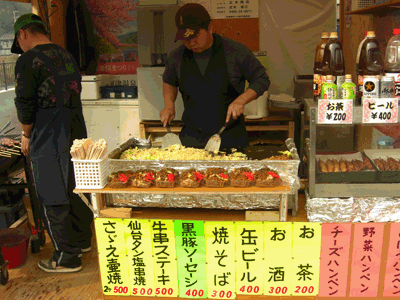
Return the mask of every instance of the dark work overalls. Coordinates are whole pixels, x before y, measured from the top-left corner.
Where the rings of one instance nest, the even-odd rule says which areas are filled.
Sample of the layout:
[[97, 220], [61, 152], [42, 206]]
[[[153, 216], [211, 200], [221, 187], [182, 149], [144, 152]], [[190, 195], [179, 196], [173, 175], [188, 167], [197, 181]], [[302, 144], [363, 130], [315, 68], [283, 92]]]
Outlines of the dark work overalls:
[[70, 153], [70, 148], [74, 139], [86, 138], [87, 134], [81, 107], [73, 108], [64, 107], [63, 83], [73, 81], [81, 82], [81, 77], [76, 62], [72, 57], [75, 73], [69, 74], [58, 72], [50, 58], [36, 48], [32, 48], [49, 69], [55, 79], [56, 97], [56, 107], [49, 109], [38, 109], [30, 141], [30, 152], [36, 188], [40, 204], [43, 221], [56, 250], [55, 255], [58, 261], [58, 265], [71, 256], [64, 253], [81, 254], [81, 248], [90, 247], [91, 232], [90, 225], [93, 219], [92, 211], [88, 208], [78, 195], [73, 193], [75, 182]]
[[[212, 53], [204, 76], [202, 75], [198, 66], [193, 56], [193, 52], [185, 48], [182, 61], [179, 88], [182, 95], [184, 106], [184, 112], [182, 118], [184, 125], [179, 136], [183, 145], [190, 147], [204, 148], [209, 138], [214, 134], [218, 132], [225, 123], [228, 107], [240, 94], [232, 85], [230, 81], [221, 37], [213, 34], [214, 40]], [[248, 145], [247, 132], [244, 125], [243, 114], [228, 128], [221, 135], [221, 149], [244, 147]]]

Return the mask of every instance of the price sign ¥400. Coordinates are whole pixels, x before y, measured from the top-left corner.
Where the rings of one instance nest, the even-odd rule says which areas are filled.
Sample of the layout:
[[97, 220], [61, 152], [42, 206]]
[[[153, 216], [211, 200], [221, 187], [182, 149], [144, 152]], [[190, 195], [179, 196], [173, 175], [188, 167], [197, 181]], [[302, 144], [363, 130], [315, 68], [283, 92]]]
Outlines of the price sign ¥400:
[[363, 123], [398, 123], [398, 98], [363, 98]]
[[318, 99], [318, 124], [353, 124], [353, 99], [336, 99], [332, 100], [322, 99]]

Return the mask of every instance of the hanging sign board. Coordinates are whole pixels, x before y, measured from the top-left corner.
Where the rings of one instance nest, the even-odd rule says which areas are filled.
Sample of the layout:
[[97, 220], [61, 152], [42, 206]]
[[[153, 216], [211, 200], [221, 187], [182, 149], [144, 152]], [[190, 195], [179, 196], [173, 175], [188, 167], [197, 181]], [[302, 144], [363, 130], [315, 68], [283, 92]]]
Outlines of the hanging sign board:
[[216, 1], [212, 1], [212, 18], [215, 19], [241, 18], [259, 18], [259, 5], [258, 0], [218, 0]]

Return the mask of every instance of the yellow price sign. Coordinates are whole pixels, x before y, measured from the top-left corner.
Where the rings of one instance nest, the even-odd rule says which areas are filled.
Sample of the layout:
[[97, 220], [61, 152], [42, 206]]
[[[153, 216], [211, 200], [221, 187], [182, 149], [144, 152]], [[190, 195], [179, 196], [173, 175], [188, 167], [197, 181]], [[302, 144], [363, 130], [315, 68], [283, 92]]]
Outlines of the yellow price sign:
[[206, 255], [207, 269], [207, 286], [208, 298], [221, 299], [232, 299], [236, 298], [235, 265], [235, 227], [233, 222], [205, 222]]
[[322, 229], [321, 223], [315, 223], [297, 222], [293, 224], [293, 250], [292, 281], [292, 295], [305, 296], [317, 295], [319, 290], [320, 265], [320, 261]]
[[265, 259], [264, 270], [264, 295], [270, 295], [285, 296], [291, 294], [291, 279], [292, 257], [292, 244], [293, 232], [292, 223], [286, 222], [264, 222], [264, 255]]
[[153, 255], [154, 265], [155, 289], [155, 295], [158, 297], [178, 297], [178, 293], [179, 291], [178, 286], [177, 263], [175, 243], [174, 222], [171, 220], [151, 220], [150, 224], [153, 247], [152, 251]]
[[264, 286], [263, 281], [263, 270], [264, 260], [263, 262], [264, 235], [263, 231], [264, 227], [262, 222], [235, 222], [236, 254], [236, 294], [257, 295], [262, 295]]
[[127, 259], [125, 247], [124, 230], [123, 219], [103, 218], [95, 218], [95, 225], [96, 237], [98, 246], [99, 260], [103, 293], [106, 295], [131, 295], [131, 291], [129, 287], [129, 274], [127, 264]]
[[126, 249], [130, 279], [130, 284], [132, 295], [139, 296], [155, 296], [154, 277], [154, 272], [152, 252], [152, 240], [151, 235], [150, 220], [128, 219], [124, 219], [124, 225]]

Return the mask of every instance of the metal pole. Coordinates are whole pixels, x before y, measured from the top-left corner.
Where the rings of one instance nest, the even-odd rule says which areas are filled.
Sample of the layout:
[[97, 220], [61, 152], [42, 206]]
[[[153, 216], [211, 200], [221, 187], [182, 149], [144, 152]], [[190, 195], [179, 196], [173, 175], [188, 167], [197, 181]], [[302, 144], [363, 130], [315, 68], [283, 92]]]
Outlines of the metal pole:
[[6, 76], [5, 63], [3, 59], [3, 68], [4, 78], [5, 86], [5, 90], [7, 90], [7, 80]]

